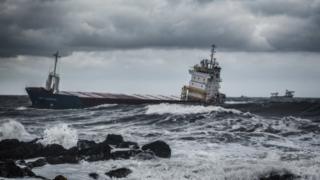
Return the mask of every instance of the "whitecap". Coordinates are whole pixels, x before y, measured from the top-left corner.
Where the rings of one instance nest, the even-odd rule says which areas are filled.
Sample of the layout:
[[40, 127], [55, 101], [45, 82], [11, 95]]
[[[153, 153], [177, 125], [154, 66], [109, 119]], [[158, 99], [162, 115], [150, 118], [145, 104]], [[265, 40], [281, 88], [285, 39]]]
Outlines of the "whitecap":
[[20, 107], [15, 108], [15, 110], [20, 110], [18, 111], [26, 110], [28, 108], [24, 106], [20, 106]]
[[39, 142], [45, 145], [52, 144], [58, 144], [63, 146], [63, 147], [68, 149], [76, 145], [78, 141], [78, 134], [76, 130], [72, 128], [71, 128], [66, 124], [58, 124], [54, 126], [46, 129], [44, 131], [43, 139], [39, 140]]
[[27, 132], [25, 128], [20, 122], [14, 120], [10, 120], [8, 121], [3, 123], [0, 127], [0, 140], [7, 139], [17, 139], [21, 141], [28, 141], [33, 139], [37, 137]]
[[192, 105], [186, 105], [176, 104], [172, 104], [160, 103], [162, 104], [152, 105], [148, 105], [146, 106], [147, 110], [146, 110], [145, 114], [174, 114], [178, 115], [183, 114], [196, 114], [201, 113], [220, 112], [224, 112], [228, 113], [241, 114], [241, 111], [234, 109], [228, 109], [218, 106], [212, 106]]

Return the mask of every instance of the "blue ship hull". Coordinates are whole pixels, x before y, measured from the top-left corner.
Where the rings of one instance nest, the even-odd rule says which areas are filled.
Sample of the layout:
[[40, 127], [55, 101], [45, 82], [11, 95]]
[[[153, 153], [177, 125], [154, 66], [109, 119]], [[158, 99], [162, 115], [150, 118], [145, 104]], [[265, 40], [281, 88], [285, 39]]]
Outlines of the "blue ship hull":
[[180, 99], [166, 96], [157, 96], [159, 97], [148, 95], [127, 95], [121, 94], [99, 93], [72, 92], [53, 93], [41, 87], [27, 87], [26, 90], [32, 103], [32, 107], [38, 108], [55, 109], [70, 109], [83, 108], [95, 106], [103, 104], [146, 104], [169, 103], [186, 103], [184, 104], [193, 103], [200, 103], [193, 101], [181, 101]]

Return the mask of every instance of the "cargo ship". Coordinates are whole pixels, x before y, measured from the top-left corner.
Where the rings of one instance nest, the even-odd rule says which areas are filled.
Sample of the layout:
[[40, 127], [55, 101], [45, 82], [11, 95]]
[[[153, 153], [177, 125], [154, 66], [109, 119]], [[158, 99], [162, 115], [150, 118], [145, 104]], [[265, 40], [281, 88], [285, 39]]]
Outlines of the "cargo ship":
[[271, 93], [270, 100], [272, 102], [291, 102], [295, 100], [294, 97], [294, 95], [295, 91], [287, 90], [286, 90], [284, 95], [283, 96], [279, 96], [279, 94], [280, 93], [276, 92]]
[[215, 45], [212, 45], [210, 59], [203, 59], [200, 63], [193, 66], [189, 71], [191, 78], [188, 85], [182, 86], [181, 96], [150, 95], [134, 94], [130, 95], [126, 94], [106, 93], [94, 92], [64, 91], [59, 90], [60, 75], [56, 73], [58, 61], [60, 57], [58, 52], [54, 54], [54, 67], [48, 76], [45, 87], [26, 87], [26, 91], [32, 104], [31, 106], [35, 108], [60, 109], [66, 109], [83, 108], [105, 104], [148, 104], [167, 103], [190, 104], [198, 104], [211, 105], [220, 104], [225, 101], [225, 94], [219, 92], [221, 79], [220, 75], [221, 69], [215, 57]]

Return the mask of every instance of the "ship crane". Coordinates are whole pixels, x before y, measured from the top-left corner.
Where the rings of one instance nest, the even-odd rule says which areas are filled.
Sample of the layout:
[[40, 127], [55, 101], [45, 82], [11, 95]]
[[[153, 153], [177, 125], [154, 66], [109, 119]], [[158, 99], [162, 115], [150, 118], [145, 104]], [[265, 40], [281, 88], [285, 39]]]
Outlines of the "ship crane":
[[50, 91], [54, 93], [58, 93], [59, 91], [59, 84], [60, 78], [58, 74], [56, 72], [58, 60], [61, 56], [59, 55], [59, 51], [52, 55], [55, 57], [54, 66], [54, 67], [53, 71], [49, 73], [46, 83], [46, 90]]

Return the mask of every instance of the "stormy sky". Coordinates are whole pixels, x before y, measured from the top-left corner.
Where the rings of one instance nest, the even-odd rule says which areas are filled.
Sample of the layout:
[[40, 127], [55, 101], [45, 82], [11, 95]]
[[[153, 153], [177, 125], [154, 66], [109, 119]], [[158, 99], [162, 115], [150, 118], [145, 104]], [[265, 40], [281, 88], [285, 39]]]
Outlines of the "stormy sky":
[[222, 67], [222, 91], [229, 96], [269, 96], [270, 92], [277, 91], [281, 93], [286, 89], [296, 90], [296, 96], [313, 97], [320, 97], [320, 0], [175, 0], [12, 0], [0, 0], [0, 94], [25, 94], [24, 86], [42, 86], [53, 63], [52, 55], [57, 49], [63, 54], [58, 69], [61, 76], [61, 90], [164, 94], [180, 94], [180, 87], [189, 81], [188, 68], [203, 58], [209, 58], [210, 46], [214, 43], [217, 47], [217, 57]]

